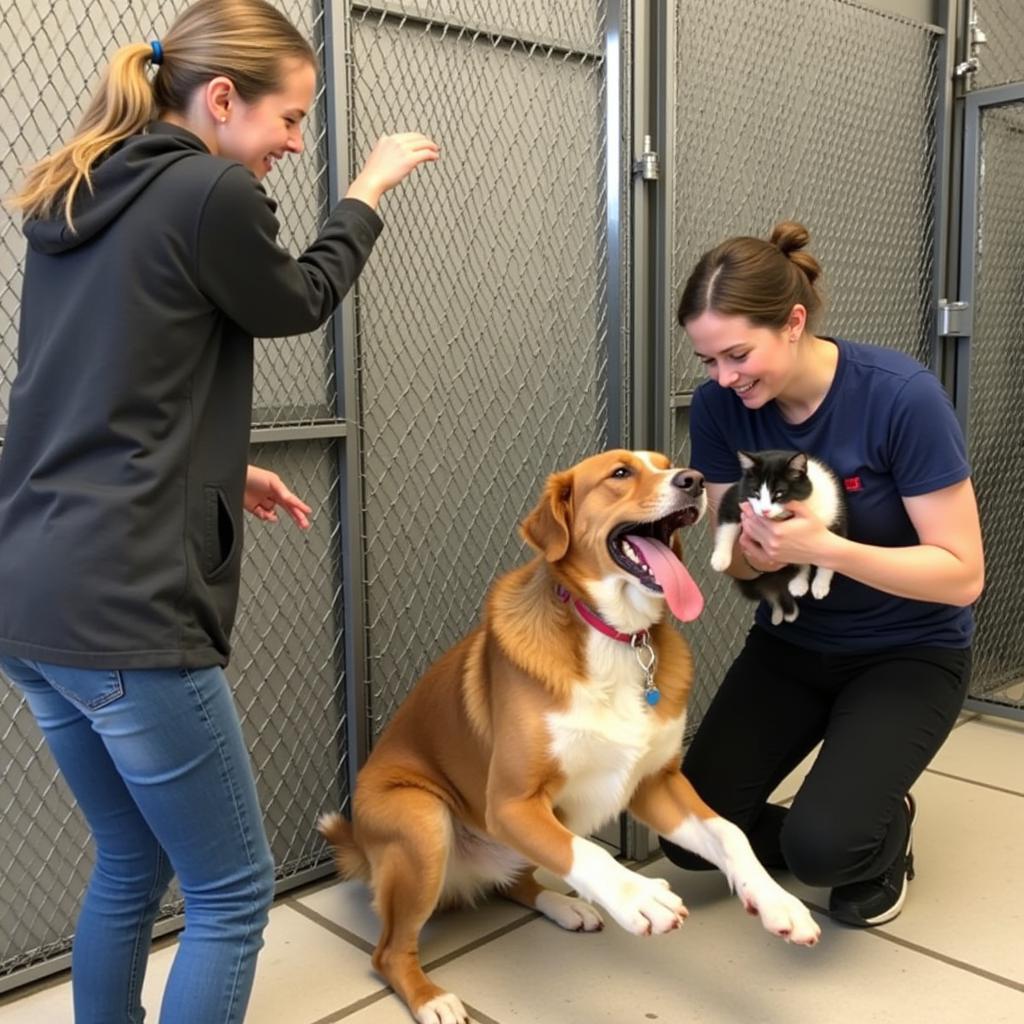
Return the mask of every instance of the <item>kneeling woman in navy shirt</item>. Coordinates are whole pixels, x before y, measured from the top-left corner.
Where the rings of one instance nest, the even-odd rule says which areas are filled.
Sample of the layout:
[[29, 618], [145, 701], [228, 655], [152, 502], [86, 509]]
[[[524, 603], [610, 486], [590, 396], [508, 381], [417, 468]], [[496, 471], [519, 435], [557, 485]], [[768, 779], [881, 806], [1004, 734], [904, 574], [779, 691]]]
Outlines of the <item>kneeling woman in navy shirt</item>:
[[[899, 915], [913, 871], [911, 834], [916, 808], [909, 791], [950, 732], [966, 694], [971, 664], [972, 605], [982, 589], [984, 568], [979, 521], [963, 437], [949, 400], [935, 375], [905, 355], [879, 347], [815, 335], [820, 265], [806, 250], [808, 233], [800, 224], [782, 223], [768, 239], [732, 238], [703, 255], [685, 286], [677, 314], [711, 379], [696, 390], [691, 411], [692, 463], [707, 479], [713, 529], [721, 495], [741, 475], [736, 450], [799, 449], [828, 463], [844, 484], [848, 506], [848, 539], [833, 534], [799, 501], [788, 506], [794, 517], [780, 522], [758, 517], [746, 507], [729, 574], [746, 579], [793, 562], [835, 570], [831, 591], [824, 599], [801, 598], [796, 621], [772, 625], [765, 603], [685, 755], [683, 770], [709, 805], [744, 829], [764, 864], [788, 868], [806, 884], [831, 888], [830, 912], [838, 921], [861, 926], [879, 925]], [[821, 742], [820, 751], [789, 809], [767, 803], [772, 790]], [[666, 856], [685, 868], [709, 865], [663, 840]]]

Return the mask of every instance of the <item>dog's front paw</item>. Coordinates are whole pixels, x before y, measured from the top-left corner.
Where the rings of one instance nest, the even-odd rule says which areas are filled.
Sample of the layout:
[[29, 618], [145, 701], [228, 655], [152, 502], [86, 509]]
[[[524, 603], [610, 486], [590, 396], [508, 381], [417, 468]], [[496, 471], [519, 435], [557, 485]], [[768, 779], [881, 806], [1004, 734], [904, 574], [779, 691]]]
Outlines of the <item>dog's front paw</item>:
[[413, 1010], [416, 1020], [421, 1024], [469, 1024], [470, 1018], [458, 997], [449, 992], [444, 992]]
[[617, 886], [617, 891], [608, 898], [601, 898], [602, 903], [623, 928], [638, 935], [662, 934], [681, 927], [689, 913], [682, 901], [670, 888], [665, 879], [651, 879], [627, 870], [624, 878]]
[[791, 943], [807, 946], [814, 946], [820, 937], [820, 928], [802, 902], [773, 882], [771, 889], [766, 888], [758, 892], [746, 890], [740, 894], [748, 913], [759, 915], [765, 929]]
[[582, 899], [567, 896], [557, 892], [546, 890], [537, 897], [536, 908], [547, 917], [566, 930], [589, 932], [602, 930], [604, 926], [603, 920], [595, 908]]

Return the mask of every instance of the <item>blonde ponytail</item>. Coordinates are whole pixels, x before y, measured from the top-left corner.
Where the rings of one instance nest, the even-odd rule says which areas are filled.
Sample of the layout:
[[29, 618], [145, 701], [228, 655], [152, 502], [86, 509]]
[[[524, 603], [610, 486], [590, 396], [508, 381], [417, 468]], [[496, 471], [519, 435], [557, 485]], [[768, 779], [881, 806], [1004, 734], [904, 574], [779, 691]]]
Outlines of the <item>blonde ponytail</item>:
[[31, 168], [21, 189], [11, 203], [28, 218], [47, 217], [51, 214], [59, 198], [63, 197], [64, 214], [70, 229], [74, 231], [71, 213], [77, 192], [83, 181], [91, 190], [91, 170], [96, 161], [113, 146], [139, 131], [154, 118], [156, 106], [152, 84], [146, 71], [153, 55], [153, 48], [148, 44], [129, 44], [119, 49], [111, 61], [71, 140]]
[[164, 35], [157, 59], [159, 70], [151, 80], [147, 66], [153, 62], [154, 46], [141, 43], [124, 46], [116, 52], [72, 140], [34, 166], [11, 204], [29, 218], [50, 216], [60, 199], [71, 231], [74, 199], [83, 181], [91, 188], [91, 168], [112, 146], [142, 130], [149, 122], [169, 112], [184, 114], [196, 89], [217, 76], [230, 78], [242, 100], [250, 103], [281, 88], [284, 60], [293, 59], [316, 66], [315, 51], [284, 14], [265, 0], [200, 0], [184, 10]]

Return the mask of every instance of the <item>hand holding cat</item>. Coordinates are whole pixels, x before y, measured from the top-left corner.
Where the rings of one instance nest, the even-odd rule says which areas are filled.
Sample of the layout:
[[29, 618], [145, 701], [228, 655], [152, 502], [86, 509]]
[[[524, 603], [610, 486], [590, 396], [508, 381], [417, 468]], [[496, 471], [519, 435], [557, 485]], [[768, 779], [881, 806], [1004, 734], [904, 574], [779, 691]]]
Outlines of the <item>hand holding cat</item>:
[[804, 502], [796, 501], [787, 504], [786, 508], [793, 516], [785, 520], [770, 520], [755, 513], [747, 501], [741, 505], [741, 529], [740, 546], [755, 568], [770, 571], [786, 564], [807, 564], [828, 566], [830, 554], [843, 540], [828, 529], [818, 517], [814, 515]]

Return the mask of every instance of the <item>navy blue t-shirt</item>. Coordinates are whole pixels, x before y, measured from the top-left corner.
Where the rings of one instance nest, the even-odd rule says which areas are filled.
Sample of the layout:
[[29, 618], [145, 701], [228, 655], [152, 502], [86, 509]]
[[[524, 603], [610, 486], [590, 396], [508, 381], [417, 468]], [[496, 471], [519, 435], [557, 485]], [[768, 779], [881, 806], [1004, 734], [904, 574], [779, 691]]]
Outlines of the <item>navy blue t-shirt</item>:
[[[965, 480], [970, 474], [963, 436], [950, 401], [937, 378], [914, 359], [892, 350], [830, 338], [840, 349], [835, 378], [819, 408], [801, 424], [786, 423], [773, 400], [757, 410], [748, 410], [732, 390], [707, 380], [694, 392], [690, 421], [693, 467], [702, 471], [709, 483], [734, 483], [741, 475], [736, 450], [800, 449], [831, 466], [844, 484], [849, 512], [848, 536], [854, 541], [885, 547], [913, 546], [920, 542], [901, 499], [926, 494]], [[836, 574], [826, 598], [801, 597], [797, 621], [772, 627], [767, 605], [763, 602], [757, 608], [757, 624], [785, 640], [816, 651], [859, 651], [914, 645], [960, 648], [969, 645], [973, 631], [972, 609], [893, 596]]]

